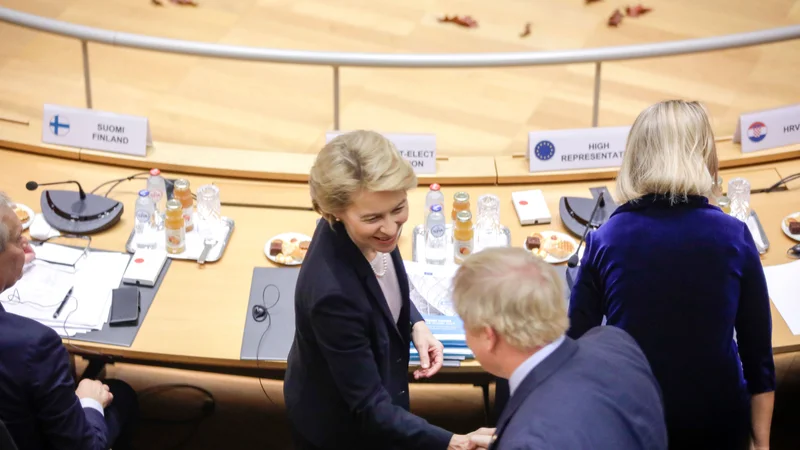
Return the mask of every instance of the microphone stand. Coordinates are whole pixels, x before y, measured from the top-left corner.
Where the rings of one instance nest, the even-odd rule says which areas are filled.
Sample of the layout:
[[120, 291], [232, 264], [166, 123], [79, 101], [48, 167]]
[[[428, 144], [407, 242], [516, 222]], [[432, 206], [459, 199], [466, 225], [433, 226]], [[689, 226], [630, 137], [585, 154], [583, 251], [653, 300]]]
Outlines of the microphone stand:
[[579, 253], [585, 241], [587, 235], [592, 225], [597, 210], [605, 204], [604, 197], [604, 193], [600, 191], [600, 193], [587, 223], [584, 228], [583, 234], [575, 253], [569, 258], [568, 265], [566, 272], [566, 279], [568, 287], [571, 291], [577, 278], [578, 269], [577, 268], [579, 261]]

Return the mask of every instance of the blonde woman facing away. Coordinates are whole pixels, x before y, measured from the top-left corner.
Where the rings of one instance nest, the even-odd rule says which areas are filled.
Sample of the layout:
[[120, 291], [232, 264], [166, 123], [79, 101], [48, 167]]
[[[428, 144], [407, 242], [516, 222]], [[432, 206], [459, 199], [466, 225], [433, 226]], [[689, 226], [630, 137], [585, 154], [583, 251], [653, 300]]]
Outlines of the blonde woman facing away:
[[377, 132], [357, 131], [337, 137], [320, 151], [311, 170], [309, 181], [313, 207], [325, 219], [319, 222], [298, 278], [295, 297], [296, 333], [289, 356], [284, 388], [287, 411], [298, 450], [323, 449], [400, 449], [437, 450], [474, 448], [467, 435], [456, 435], [433, 425], [409, 412], [408, 374], [410, 342], [420, 352], [421, 368], [413, 372], [416, 379], [432, 377], [443, 365], [443, 346], [432, 334], [409, 297], [409, 285], [397, 243], [408, 216], [407, 191], [416, 187], [417, 180], [409, 163], [402, 159], [396, 148]]
[[768, 449], [775, 384], [775, 375], [771, 344], [771, 322], [769, 298], [759, 255], [747, 226], [707, 202], [719, 168], [713, 134], [704, 108], [696, 102], [668, 101], [650, 106], [639, 115], [631, 129], [617, 183], [617, 196], [622, 204], [604, 226], [589, 235], [578, 278], [571, 294], [569, 311], [571, 326], [568, 335], [578, 337], [607, 317], [607, 324], [624, 329], [635, 339], [647, 357], [662, 389], [670, 449], [747, 449], [751, 438], [756, 449]]

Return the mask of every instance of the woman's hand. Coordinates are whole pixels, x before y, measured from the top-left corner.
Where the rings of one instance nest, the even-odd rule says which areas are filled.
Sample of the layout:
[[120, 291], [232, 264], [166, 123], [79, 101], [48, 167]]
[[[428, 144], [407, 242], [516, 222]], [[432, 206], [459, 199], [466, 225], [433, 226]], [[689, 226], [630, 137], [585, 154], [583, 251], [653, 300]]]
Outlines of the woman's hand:
[[435, 338], [423, 320], [413, 324], [412, 331], [412, 340], [419, 355], [421, 369], [417, 369], [414, 373], [414, 379], [429, 378], [436, 374], [441, 368], [443, 364], [443, 344]]

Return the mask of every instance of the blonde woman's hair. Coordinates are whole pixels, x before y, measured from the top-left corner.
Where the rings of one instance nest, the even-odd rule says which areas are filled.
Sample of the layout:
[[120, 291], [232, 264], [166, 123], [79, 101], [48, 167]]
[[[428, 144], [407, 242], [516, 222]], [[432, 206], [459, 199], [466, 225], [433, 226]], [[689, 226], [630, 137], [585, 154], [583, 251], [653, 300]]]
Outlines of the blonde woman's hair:
[[713, 132], [705, 109], [700, 103], [677, 100], [671, 100], [658, 103], [647, 108], [638, 116], [630, 131], [622, 164], [617, 180], [617, 199], [623, 203], [635, 200], [649, 194], [668, 195], [671, 202], [683, 201], [689, 195], [709, 196], [717, 179], [718, 161]]
[[338, 136], [323, 147], [317, 156], [310, 173], [309, 182], [313, 208], [332, 225], [335, 220], [335, 215], [346, 209], [351, 203], [354, 195], [362, 190], [372, 192], [410, 190], [417, 186], [417, 179], [411, 166], [400, 154], [394, 145], [380, 134], [372, 131], [355, 131]]
[[452, 299], [457, 313], [463, 321], [466, 329], [476, 331], [489, 326], [508, 343], [519, 350], [531, 350], [550, 343], [566, 332], [569, 324], [566, 307], [566, 300], [561, 282], [554, 268], [529, 252], [520, 248], [488, 248], [467, 258], [458, 270], [453, 281]]

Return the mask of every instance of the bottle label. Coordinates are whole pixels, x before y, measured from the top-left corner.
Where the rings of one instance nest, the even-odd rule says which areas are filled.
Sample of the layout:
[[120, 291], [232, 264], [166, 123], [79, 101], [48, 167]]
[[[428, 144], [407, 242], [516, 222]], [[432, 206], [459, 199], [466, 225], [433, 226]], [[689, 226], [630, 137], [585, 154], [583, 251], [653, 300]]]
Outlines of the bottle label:
[[157, 209], [159, 208], [159, 204], [163, 197], [163, 193], [161, 191], [155, 190], [150, 190], [149, 196], [153, 202], [155, 206], [156, 210]]
[[183, 211], [183, 217], [186, 230], [187, 229], [191, 229], [193, 225], [193, 208], [191, 205], [190, 207], [184, 208]]
[[473, 240], [466, 241], [456, 240], [454, 242], [454, 258], [455, 262], [460, 264], [462, 262], [472, 253], [473, 249]]
[[430, 231], [432, 236], [436, 238], [439, 238], [445, 235], [445, 226], [443, 225], [438, 224], [433, 226], [432, 226]]
[[185, 231], [183, 227], [177, 229], [173, 229], [169, 228], [165, 229], [166, 239], [166, 245], [167, 249], [178, 250], [182, 250], [185, 245]]
[[149, 224], [151, 220], [151, 215], [148, 211], [144, 210], [139, 210], [135, 212], [135, 216], [137, 221], [147, 223]]

